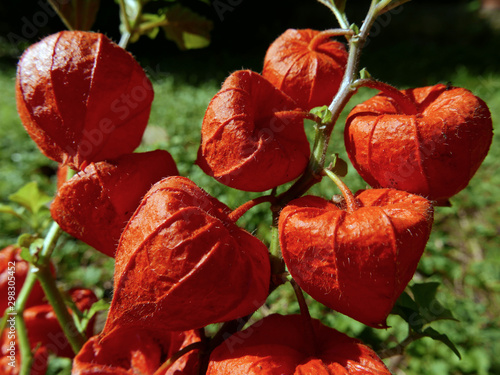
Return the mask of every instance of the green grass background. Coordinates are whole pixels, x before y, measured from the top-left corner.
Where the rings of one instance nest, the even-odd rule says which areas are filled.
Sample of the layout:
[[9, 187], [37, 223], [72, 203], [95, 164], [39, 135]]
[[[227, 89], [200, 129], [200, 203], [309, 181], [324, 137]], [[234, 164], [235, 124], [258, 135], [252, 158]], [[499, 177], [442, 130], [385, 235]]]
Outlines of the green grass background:
[[[499, 297], [500, 285], [500, 204], [500, 159], [499, 136], [496, 130], [490, 153], [469, 186], [452, 199], [452, 208], [437, 208], [433, 233], [415, 276], [415, 281], [437, 281], [442, 283], [437, 298], [444, 306], [453, 311], [458, 321], [434, 322], [433, 327], [447, 334], [460, 350], [463, 358], [459, 361], [445, 345], [428, 339], [419, 340], [408, 347], [405, 356], [392, 358], [387, 362], [394, 374], [500, 374], [500, 301]], [[406, 5], [404, 11], [390, 19], [370, 41], [362, 62], [374, 76], [402, 88], [450, 82], [454, 85], [467, 88], [487, 102], [492, 113], [495, 129], [500, 126], [500, 74], [498, 52], [499, 35], [469, 8], [448, 6], [411, 7]], [[151, 55], [136, 55], [153, 80], [155, 95], [150, 121], [139, 151], [161, 148], [169, 151], [177, 162], [182, 175], [187, 176], [232, 208], [258, 195], [224, 187], [205, 175], [193, 164], [199, 142], [201, 121], [208, 102], [220, 87], [221, 82], [230, 71], [245, 68], [260, 70], [265, 49], [236, 55], [226, 54], [215, 59], [207, 51], [201, 64], [199, 52], [187, 52], [168, 58]], [[16, 112], [14, 95], [15, 61], [5, 45], [0, 67], [0, 203], [9, 204], [8, 196], [29, 181], [37, 181], [47, 194], [54, 195], [54, 173], [56, 165], [41, 155], [22, 127]], [[109, 298], [112, 284], [113, 262], [78, 241], [65, 237], [54, 257], [62, 289], [77, 285], [93, 288], [100, 297]], [[405, 326], [398, 317], [390, 317], [389, 323], [393, 328], [381, 331], [368, 328], [341, 315], [332, 312], [309, 298], [311, 315], [340, 330], [362, 338], [373, 346], [382, 341], [390, 345], [406, 338]], [[241, 219], [240, 224], [264, 240], [268, 240], [270, 219], [268, 209], [263, 205], [253, 209]], [[289, 288], [284, 286], [273, 292], [263, 312], [298, 313], [298, 306]], [[30, 228], [10, 215], [0, 214], [0, 247], [15, 242], [18, 235]], [[330, 151], [338, 153], [347, 161], [342, 140], [343, 121], [350, 108], [374, 94], [369, 90], [362, 90], [348, 105], [334, 132]], [[328, 197], [338, 192], [331, 182], [325, 180], [313, 188], [312, 193]], [[351, 166], [345, 180], [352, 190], [363, 189], [365, 185]], [[67, 362], [53, 361], [51, 373], [67, 373]]]

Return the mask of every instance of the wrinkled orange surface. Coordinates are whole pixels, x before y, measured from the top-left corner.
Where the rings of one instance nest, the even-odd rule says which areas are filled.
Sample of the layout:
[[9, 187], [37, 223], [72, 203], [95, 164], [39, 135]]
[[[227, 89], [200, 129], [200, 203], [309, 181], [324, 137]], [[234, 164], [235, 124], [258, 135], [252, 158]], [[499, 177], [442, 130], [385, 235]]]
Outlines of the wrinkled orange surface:
[[176, 165], [169, 153], [163, 150], [157, 150], [149, 152], [128, 154], [107, 162], [92, 163], [61, 186], [50, 208], [53, 219], [59, 224], [64, 231], [92, 246], [99, 251], [113, 258], [123, 229], [135, 210], [139, 205], [142, 198], [153, 184], [165, 177], [179, 174]]
[[301, 174], [307, 165], [310, 149], [304, 130], [303, 120], [304, 116], [303, 111], [296, 112], [297, 104], [290, 98], [272, 85], [259, 74], [251, 71], [237, 71], [228, 77], [220, 90], [211, 101], [203, 119], [201, 134], [201, 143], [198, 153], [197, 163], [206, 173], [225, 185], [245, 191], [264, 191], [293, 180]]
[[270, 279], [270, 266], [267, 248], [262, 242], [227, 219], [231, 210], [184, 177], [168, 177], [153, 186], [144, 198], [124, 230], [116, 254], [116, 261], [113, 299], [104, 331], [105, 335], [121, 327], [131, 326], [148, 327], [154, 326], [158, 330], [181, 331], [198, 328], [214, 323], [235, 319], [250, 314], [260, 307], [267, 297]]
[[25, 128], [44, 154], [55, 161], [69, 163], [73, 169], [82, 169], [87, 163], [109, 159], [131, 152], [139, 145], [149, 117], [151, 104], [154, 96], [152, 86], [142, 69], [130, 54], [99, 33], [76, 31], [63, 31], [47, 37], [27, 49], [19, 60], [16, 84], [16, 96], [18, 112]]
[[[103, 342], [99, 342], [99, 336], [92, 337], [83, 347], [76, 357], [73, 364], [72, 375], [88, 375], [92, 374], [115, 375], [153, 375], [163, 363], [179, 350], [200, 340], [200, 335], [198, 331], [157, 333], [152, 326], [150, 329], [144, 329], [132, 330], [124, 329], [116, 331]], [[198, 363], [198, 352], [194, 350], [178, 359], [168, 370], [158, 375], [195, 375]]]
[[450, 87], [440, 84], [435, 86], [411, 89], [403, 91], [416, 105], [418, 113], [414, 115], [405, 114], [399, 108], [396, 101], [382, 94], [378, 95], [355, 107], [347, 119], [345, 131], [346, 148], [353, 165], [366, 182], [373, 187], [383, 187], [399, 189], [424, 196], [432, 200], [443, 201], [454, 195], [466, 187], [486, 156], [492, 141], [493, 136], [491, 115], [486, 104], [467, 89]]
[[275, 314], [266, 317], [243, 331], [237, 333], [230, 337], [212, 352], [207, 375], [251, 375], [255, 374], [270, 375], [303, 375], [307, 374], [322, 375], [356, 374], [373, 375], [390, 375], [388, 369], [373, 351], [359, 341], [324, 325], [317, 320], [312, 320], [314, 335], [312, 339], [306, 334], [303, 317], [299, 315], [281, 315]]
[[278, 88], [294, 99], [300, 107], [309, 110], [318, 106], [329, 105], [337, 92], [344, 74], [348, 55], [343, 44], [330, 39], [329, 34], [309, 29], [288, 29], [271, 44], [265, 56], [262, 75]]
[[429, 237], [433, 220], [433, 210], [430, 202], [422, 197], [391, 189], [364, 190], [355, 197], [360, 207], [351, 213], [319, 197], [307, 196], [294, 200], [282, 210], [279, 221], [280, 242], [284, 259], [291, 274], [302, 289], [318, 301], [333, 309], [370, 326], [378, 328], [386, 327], [386, 319], [397, 299], [413, 276], [418, 263]]

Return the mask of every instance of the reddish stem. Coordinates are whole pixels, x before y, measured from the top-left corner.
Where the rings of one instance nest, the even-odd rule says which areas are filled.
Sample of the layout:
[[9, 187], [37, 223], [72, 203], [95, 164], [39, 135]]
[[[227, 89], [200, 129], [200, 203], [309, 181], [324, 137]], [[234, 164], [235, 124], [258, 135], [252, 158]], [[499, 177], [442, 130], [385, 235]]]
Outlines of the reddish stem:
[[268, 196], [262, 196], [251, 200], [243, 204], [231, 212], [228, 216], [230, 220], [234, 223], [236, 223], [248, 210], [257, 205], [263, 203], [268, 202], [273, 203], [276, 201], [276, 197], [271, 195], [266, 195]]
[[347, 36], [347, 35], [351, 36], [355, 34], [352, 30], [340, 29], [328, 29], [330, 30], [326, 30], [322, 31], [313, 37], [308, 46], [308, 49], [312, 51], [316, 51], [319, 45], [326, 39], [332, 38], [333, 37], [342, 35]]
[[383, 82], [371, 79], [360, 79], [355, 82], [353, 86], [360, 87], [367, 87], [379, 90], [391, 98], [394, 99], [399, 108], [404, 114], [409, 115], [414, 115], [418, 114], [418, 109], [413, 101], [406, 95], [403, 92], [388, 84]]
[[193, 343], [185, 347], [174, 354], [165, 362], [157, 369], [153, 375], [162, 375], [166, 373], [168, 369], [173, 366], [174, 363], [184, 355], [191, 351], [196, 350], [202, 350], [205, 348], [205, 344], [202, 342], [198, 341], [198, 342]]
[[301, 109], [295, 109], [297, 110], [283, 111], [279, 111], [274, 113], [275, 115], [279, 115], [280, 119], [284, 119], [291, 118], [292, 120], [298, 116], [302, 117], [302, 119], [308, 119], [313, 121], [319, 124], [321, 124], [321, 118], [314, 114]]
[[312, 356], [318, 352], [318, 349], [316, 337], [312, 323], [312, 319], [309, 312], [308, 307], [303, 294], [302, 290], [295, 280], [291, 278], [290, 281], [296, 295], [298, 301], [302, 319], [305, 339], [309, 343], [312, 350]]
[[350, 213], [353, 212], [359, 208], [359, 204], [349, 188], [347, 186], [336, 174], [326, 169], [324, 171], [327, 176], [334, 182], [341, 191], [346, 203], [346, 211]]

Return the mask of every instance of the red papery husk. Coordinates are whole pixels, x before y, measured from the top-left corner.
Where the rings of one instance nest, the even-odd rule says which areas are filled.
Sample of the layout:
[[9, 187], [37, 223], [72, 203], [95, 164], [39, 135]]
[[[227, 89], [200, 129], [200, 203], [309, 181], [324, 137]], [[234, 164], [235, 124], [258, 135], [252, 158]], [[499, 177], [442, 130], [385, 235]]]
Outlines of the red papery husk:
[[376, 188], [382, 187], [399, 189], [424, 196], [431, 200], [443, 202], [466, 187], [486, 156], [492, 141], [493, 131], [490, 111], [485, 103], [466, 89], [439, 84], [434, 86], [404, 90], [402, 92], [416, 106], [417, 114], [409, 114], [404, 112], [395, 98], [391, 98], [385, 94], [379, 94], [354, 108], [348, 116], [345, 129], [345, 142], [349, 157], [358, 172], [368, 184]]
[[[32, 375], [45, 375], [48, 367], [49, 354], [53, 354], [59, 357], [73, 358], [75, 354], [72, 349], [64, 334], [51, 305], [47, 304], [41, 304], [24, 309], [23, 313], [31, 349], [34, 352], [29, 374]], [[4, 330], [2, 335], [0, 359], [0, 373], [3, 375], [19, 375], [21, 366], [21, 355], [18, 342], [17, 332], [14, 325], [9, 322]], [[80, 311], [87, 311], [97, 300], [95, 295], [90, 289], [73, 288], [68, 293], [70, 297]], [[86, 335], [91, 336], [93, 333], [95, 318], [92, 318], [88, 323]], [[18, 318], [14, 315], [9, 315], [8, 318], [13, 319], [13, 323]]]
[[298, 375], [303, 374], [326, 375], [353, 374], [376, 375], [390, 375], [389, 371], [375, 352], [357, 340], [324, 325], [318, 320], [311, 320], [313, 335], [308, 334], [304, 318], [299, 315], [281, 315], [275, 314], [266, 317], [262, 320], [255, 323], [245, 330], [237, 333], [230, 337], [212, 352], [208, 368], [207, 375], [250, 375], [254, 374], [277, 375]]
[[433, 219], [433, 207], [427, 199], [401, 191], [389, 189], [363, 190], [356, 195], [357, 209], [347, 210], [319, 197], [307, 196], [294, 200], [282, 210], [279, 220], [280, 243], [284, 259], [290, 273], [300, 287], [312, 297], [326, 306], [344, 314], [365, 324], [377, 328], [385, 328], [387, 317], [398, 298], [412, 278], [430, 235]]
[[142, 198], [153, 184], [165, 177], [178, 174], [176, 164], [168, 152], [160, 150], [143, 153], [136, 153], [124, 155], [114, 160], [103, 162], [92, 163], [61, 186], [50, 208], [53, 219], [57, 222], [64, 231], [88, 244], [108, 256], [113, 257], [124, 227], [140, 203]]
[[[0, 300], [0, 314], [3, 314], [6, 309], [13, 306], [13, 304], [9, 304], [8, 295], [9, 297], [9, 285], [15, 289], [15, 300], [16, 300], [22, 288], [31, 265], [21, 257], [21, 248], [13, 245], [10, 245], [0, 251], [0, 296], [4, 296]], [[44, 299], [44, 293], [40, 283], [36, 281], [26, 302], [25, 308], [46, 303]], [[52, 264], [50, 264], [51, 272], [55, 275], [55, 270]]]
[[150, 114], [150, 109], [154, 94], [152, 86], [143, 70], [130, 54], [100, 33], [76, 31], [63, 31], [47, 37], [27, 49], [22, 56], [18, 65], [16, 88], [17, 107], [22, 123], [31, 137], [45, 155], [55, 161], [69, 164], [73, 169], [80, 170], [88, 163], [115, 158], [131, 152], [139, 145]]
[[226, 185], [240, 190], [260, 192], [270, 189], [295, 179], [303, 172], [307, 165], [310, 152], [309, 144], [305, 134], [303, 120], [306, 114], [303, 110], [299, 110], [295, 102], [257, 73], [247, 70], [235, 72], [228, 77], [220, 90], [212, 99], [204, 116], [201, 133], [201, 143], [196, 162], [204, 172]]
[[262, 242], [234, 224], [228, 217], [231, 210], [184, 177], [168, 177], [153, 186], [144, 198], [123, 232], [116, 255], [116, 261], [113, 298], [103, 335], [125, 326], [145, 327], [155, 326], [158, 331], [181, 331], [203, 327], [212, 323], [227, 321], [245, 316], [255, 311], [267, 298], [270, 280], [270, 265], [267, 248]]
[[330, 39], [331, 34], [328, 30], [323, 32], [309, 29], [298, 30], [294, 29], [288, 29], [271, 44], [266, 53], [262, 75], [274, 85], [295, 100], [301, 108], [308, 110], [318, 106], [329, 105], [337, 92], [344, 75], [348, 55], [343, 44]]
[[168, 332], [161, 334], [157, 331], [143, 329], [131, 330], [125, 328], [115, 331], [102, 342], [99, 336], [92, 337], [83, 347], [74, 360], [73, 364], [72, 375], [88, 375], [92, 374], [113, 375], [178, 375], [182, 374], [189, 375], [196, 375], [199, 362], [198, 350], [192, 350], [177, 359], [169, 369], [164, 372], [156, 373], [162, 364], [180, 350], [193, 343], [200, 341], [200, 334], [196, 329], [184, 332]]
[[[21, 355], [15, 331], [9, 331], [8, 327], [3, 333], [0, 346], [1, 350], [0, 357], [0, 373], [3, 375], [17, 375], [20, 373], [21, 365]], [[29, 374], [32, 375], [45, 375], [48, 367], [49, 351], [44, 347], [40, 347], [34, 352], [31, 367]]]
[[[25, 310], [23, 314], [27, 329], [31, 347], [34, 348], [39, 345], [59, 357], [73, 358], [75, 355], [60, 325], [52, 306], [48, 304], [44, 304], [31, 307]], [[68, 295], [73, 301], [78, 309], [83, 312], [90, 309], [93, 304], [97, 302], [97, 298], [93, 292], [88, 289], [75, 288], [68, 291]], [[92, 336], [95, 322], [95, 316], [88, 323], [86, 334], [88, 336]]]

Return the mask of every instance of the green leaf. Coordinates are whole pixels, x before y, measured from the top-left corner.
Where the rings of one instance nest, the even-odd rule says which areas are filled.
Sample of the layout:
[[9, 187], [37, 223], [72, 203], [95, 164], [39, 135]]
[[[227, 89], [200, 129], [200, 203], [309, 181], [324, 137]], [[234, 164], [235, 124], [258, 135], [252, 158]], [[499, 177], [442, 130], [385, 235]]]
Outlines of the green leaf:
[[[152, 39], [156, 38], [160, 30], [159, 25], [166, 22], [166, 18], [164, 14], [156, 14], [144, 13], [141, 17], [141, 24], [139, 28], [141, 34], [145, 35]], [[154, 27], [150, 26], [154, 25]]]
[[24, 219], [23, 216], [12, 207], [8, 205], [0, 204], [0, 213], [3, 213], [10, 214], [17, 217], [21, 219]]
[[17, 244], [21, 249], [21, 257], [25, 260], [30, 263], [35, 264], [38, 258], [37, 255], [40, 250], [43, 246], [45, 240], [37, 235], [33, 235], [28, 233], [23, 233], [25, 234], [20, 235], [18, 239]]
[[180, 50], [203, 48], [210, 44], [210, 32], [213, 27], [213, 22], [201, 16], [187, 8], [180, 5], [174, 5], [174, 6], [165, 10], [166, 22], [165, 26], [162, 27], [165, 33], [166, 38], [175, 42]]
[[409, 325], [410, 329], [416, 333], [418, 337], [429, 337], [444, 343], [460, 358], [460, 354], [455, 346], [446, 335], [440, 333], [431, 327], [423, 328], [427, 325], [435, 321], [444, 319], [449, 320], [456, 320], [451, 311], [442, 306], [440, 302], [436, 299], [437, 290], [440, 284], [436, 282], [423, 283], [415, 284], [409, 287], [410, 294], [404, 291], [397, 301], [391, 313], [402, 317]]
[[360, 72], [360, 79], [371, 79], [372, 77], [370, 73], [368, 72], [366, 68], [363, 68]]
[[459, 359], [461, 359], [461, 355], [458, 349], [448, 337], [446, 334], [442, 334], [430, 327], [427, 327], [422, 333], [424, 336], [429, 337], [437, 341], [439, 341], [443, 343], [447, 346], [456, 354]]
[[425, 283], [415, 284], [409, 287], [413, 295], [415, 301], [417, 305], [424, 306], [429, 306], [435, 298], [440, 283], [436, 282], [429, 282]]
[[90, 321], [95, 315], [96, 314], [101, 311], [105, 311], [109, 309], [110, 305], [109, 303], [103, 300], [99, 300], [93, 304], [89, 310], [83, 312], [83, 317], [80, 322], [81, 332], [85, 332]]
[[84, 316], [88, 319], [90, 319], [97, 313], [101, 311], [105, 311], [109, 309], [110, 305], [109, 303], [104, 300], [99, 300], [93, 304], [89, 310], [84, 312]]
[[413, 294], [415, 302], [419, 307], [419, 314], [423, 317], [426, 324], [439, 320], [456, 320], [451, 311], [443, 306], [436, 298], [437, 290], [440, 284], [436, 282], [428, 282], [430, 283], [413, 284], [410, 288]]
[[336, 155], [333, 155], [333, 161], [330, 166], [329, 169], [330, 170], [338, 176], [340, 177], [344, 177], [347, 175], [348, 171], [348, 165], [344, 160], [340, 158], [338, 154], [334, 154]]
[[11, 201], [19, 204], [24, 207], [33, 214], [37, 214], [42, 207], [52, 200], [52, 198], [40, 190], [36, 182], [30, 182], [13, 194], [8, 197]]
[[419, 312], [419, 306], [415, 302], [409, 295], [408, 293], [404, 292], [403, 293], [396, 302], [390, 314], [398, 315], [409, 324], [412, 329], [419, 332], [423, 329], [424, 321], [420, 319]]
[[331, 112], [328, 108], [328, 106], [324, 105], [326, 106], [317, 107], [310, 109], [310, 113], [317, 116], [321, 119], [322, 123], [325, 124], [331, 121], [332, 117], [332, 113]]
[[44, 239], [40, 238], [37, 238], [31, 243], [29, 249], [31, 254], [36, 256], [36, 260], [37, 259], [39, 258], [35, 255], [43, 248], [44, 243]]
[[34, 262], [33, 261], [33, 258], [31, 254], [30, 253], [29, 249], [25, 247], [22, 247], [21, 250], [20, 255], [22, 259], [30, 263]]
[[409, 286], [413, 299], [408, 293], [404, 292], [397, 301], [392, 311], [392, 314], [399, 315], [409, 324], [411, 328], [417, 332], [422, 332], [423, 327], [428, 324], [438, 320], [456, 320], [451, 311], [443, 306], [436, 298], [437, 290], [440, 284], [435, 282], [430, 282], [426, 283], [416, 284]]

